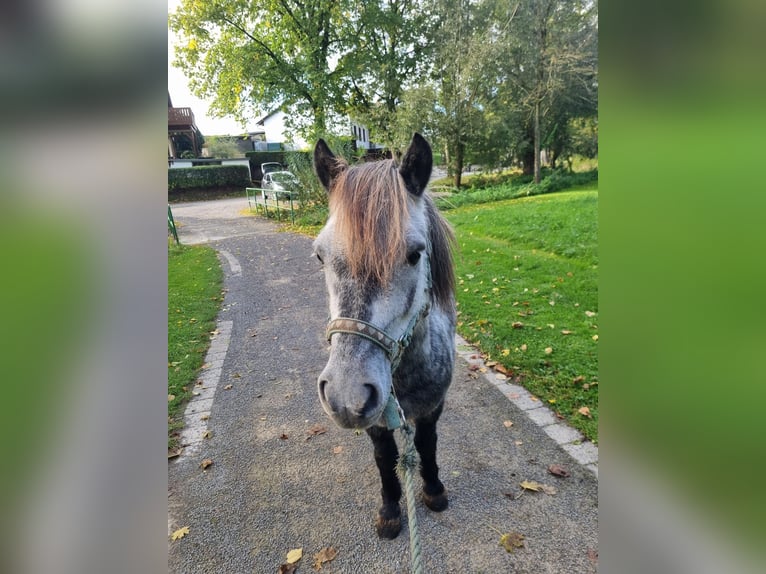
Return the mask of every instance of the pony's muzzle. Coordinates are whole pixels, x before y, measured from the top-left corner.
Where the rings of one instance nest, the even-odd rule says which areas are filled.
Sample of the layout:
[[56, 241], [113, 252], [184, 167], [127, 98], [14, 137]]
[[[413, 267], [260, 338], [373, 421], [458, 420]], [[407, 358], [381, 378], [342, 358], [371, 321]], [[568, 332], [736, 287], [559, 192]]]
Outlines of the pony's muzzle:
[[321, 374], [318, 380], [318, 390], [320, 401], [324, 409], [337, 425], [344, 428], [362, 429], [371, 426], [377, 422], [383, 410], [387, 397], [383, 397], [377, 385], [371, 383], [346, 380], [342, 381], [337, 379], [328, 366]]

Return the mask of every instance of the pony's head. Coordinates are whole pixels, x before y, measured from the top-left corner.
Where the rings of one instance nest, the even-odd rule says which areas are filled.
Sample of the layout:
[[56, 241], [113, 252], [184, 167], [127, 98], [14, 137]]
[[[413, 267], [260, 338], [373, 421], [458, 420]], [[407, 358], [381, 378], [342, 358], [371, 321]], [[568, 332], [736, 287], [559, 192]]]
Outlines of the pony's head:
[[[376, 329], [393, 339], [399, 339], [414, 323], [413, 318], [433, 301], [437, 305], [451, 296], [451, 268], [447, 274], [433, 253], [434, 249], [446, 249], [448, 231], [424, 194], [432, 169], [432, 154], [430, 146], [423, 137], [416, 133], [399, 166], [392, 159], [350, 166], [334, 156], [323, 140], [319, 140], [314, 151], [315, 171], [329, 194], [330, 213], [326, 224], [314, 243], [314, 253], [323, 265], [328, 292], [331, 319], [346, 318], [356, 320], [362, 329]], [[373, 336], [359, 336], [358, 332], [346, 332], [342, 329], [330, 332], [331, 351], [329, 361], [317, 380], [321, 405], [339, 426], [347, 428], [367, 428], [378, 421], [390, 394], [392, 375], [391, 358]], [[449, 297], [441, 293], [450, 289]]]

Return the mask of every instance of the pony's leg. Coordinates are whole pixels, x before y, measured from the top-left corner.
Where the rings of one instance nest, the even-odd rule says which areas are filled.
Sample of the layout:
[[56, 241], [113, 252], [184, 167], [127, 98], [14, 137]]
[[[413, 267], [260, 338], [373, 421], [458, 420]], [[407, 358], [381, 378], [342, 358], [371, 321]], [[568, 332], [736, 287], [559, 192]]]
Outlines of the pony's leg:
[[401, 529], [401, 511], [399, 503], [401, 496], [401, 486], [395, 471], [398, 455], [397, 446], [393, 436], [393, 431], [377, 427], [370, 427], [365, 430], [373, 442], [375, 459], [381, 478], [382, 486], [381, 490], [382, 502], [376, 521], [376, 530], [380, 538], [393, 539], [397, 537]]
[[414, 442], [421, 459], [421, 475], [423, 479], [423, 500], [427, 507], [438, 512], [445, 510], [448, 506], [448, 499], [443, 485], [438, 476], [438, 467], [436, 461], [436, 455], [437, 439], [436, 424], [441, 414], [443, 407], [443, 403], [429, 415], [416, 421], [416, 432]]

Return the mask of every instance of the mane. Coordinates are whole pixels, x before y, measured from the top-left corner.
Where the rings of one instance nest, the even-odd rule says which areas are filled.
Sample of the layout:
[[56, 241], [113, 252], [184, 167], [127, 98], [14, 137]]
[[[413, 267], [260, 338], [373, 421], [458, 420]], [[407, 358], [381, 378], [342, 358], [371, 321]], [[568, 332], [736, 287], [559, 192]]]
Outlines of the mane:
[[[336, 236], [343, 246], [347, 260], [348, 270], [352, 277], [386, 287], [391, 280], [395, 267], [400, 264], [406, 253], [406, 228], [409, 217], [408, 192], [394, 160], [390, 159], [362, 164], [341, 171], [333, 183], [330, 199], [330, 209], [336, 219]], [[426, 194], [424, 198], [430, 232], [431, 252], [431, 268], [434, 299], [441, 307], [448, 308], [453, 305], [454, 281], [451, 244], [455, 241], [452, 230], [436, 209], [430, 197]]]

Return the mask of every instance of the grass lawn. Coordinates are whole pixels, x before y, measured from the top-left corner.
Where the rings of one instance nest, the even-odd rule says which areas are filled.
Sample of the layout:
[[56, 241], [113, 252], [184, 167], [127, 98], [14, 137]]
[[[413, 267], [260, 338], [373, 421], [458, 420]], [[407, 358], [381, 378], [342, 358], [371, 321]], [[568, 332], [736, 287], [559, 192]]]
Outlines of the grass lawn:
[[479, 347], [488, 359], [504, 367], [511, 381], [522, 385], [591, 440], [598, 441], [598, 325], [597, 182], [588, 189], [523, 198], [450, 210], [445, 214], [456, 229], [459, 247], [456, 262], [458, 313], [458, 329], [462, 336]]
[[175, 434], [182, 426], [183, 408], [191, 393], [198, 372], [210, 343], [210, 334], [215, 328], [215, 319], [223, 299], [221, 266], [214, 249], [202, 246], [171, 246], [168, 250], [168, 423], [169, 429], [168, 448], [175, 447], [177, 438]]

